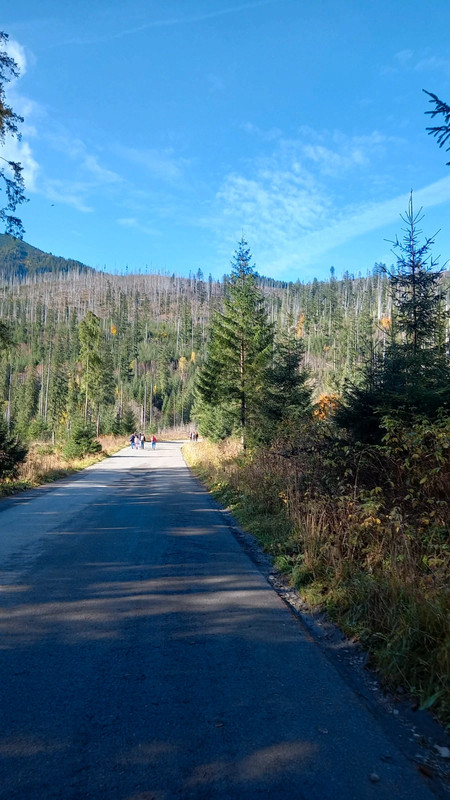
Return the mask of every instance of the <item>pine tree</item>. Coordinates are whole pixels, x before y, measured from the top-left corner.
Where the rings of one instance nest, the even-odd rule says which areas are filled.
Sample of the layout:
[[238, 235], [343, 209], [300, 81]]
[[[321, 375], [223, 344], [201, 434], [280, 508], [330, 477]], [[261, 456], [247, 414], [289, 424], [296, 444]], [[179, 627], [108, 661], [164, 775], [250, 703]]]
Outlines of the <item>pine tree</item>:
[[433, 419], [441, 408], [448, 407], [450, 403], [450, 370], [447, 354], [442, 344], [442, 320], [445, 315], [440, 271], [430, 252], [435, 238], [427, 238], [422, 245], [419, 241], [422, 231], [417, 227], [422, 219], [421, 212], [415, 215], [411, 195], [407, 211], [402, 218], [405, 224], [403, 239], [393, 241], [394, 251], [397, 255], [397, 267], [395, 271], [384, 270], [389, 278], [392, 299], [393, 315], [390, 339], [383, 353], [377, 352], [366, 365], [361, 386], [348, 385], [344, 394], [344, 403], [336, 416], [339, 423], [353, 432], [355, 437], [362, 441], [379, 441], [381, 435], [380, 422], [382, 416], [393, 412], [403, 415], [406, 421], [416, 414]]
[[98, 384], [102, 366], [102, 361], [100, 347], [101, 338], [100, 319], [93, 313], [89, 310], [85, 317], [79, 324], [80, 358], [83, 367], [82, 384], [84, 391], [85, 402], [84, 407], [84, 418], [86, 423], [88, 417], [89, 401], [95, 405], [95, 391]]
[[135, 416], [130, 406], [127, 406], [124, 411], [124, 413], [121, 421], [121, 425], [120, 432], [126, 435], [130, 434], [136, 430], [137, 425]]
[[50, 378], [49, 396], [48, 419], [54, 433], [62, 421], [67, 405], [69, 386], [69, 378], [67, 368], [64, 357], [64, 343], [60, 334], [53, 355]]
[[415, 354], [419, 349], [428, 348], [433, 342], [438, 314], [439, 302], [442, 298], [442, 292], [439, 286], [439, 269], [430, 252], [430, 248], [434, 245], [434, 238], [427, 238], [423, 244], [419, 245], [419, 236], [423, 232], [417, 228], [423, 217], [420, 211], [414, 214], [412, 194], [411, 193], [408, 209], [402, 219], [406, 225], [402, 242], [396, 239], [394, 243], [394, 251], [397, 255], [397, 272], [384, 271], [388, 274], [397, 314], [397, 323], [400, 333], [404, 333], [407, 342], [411, 344]]
[[246, 241], [241, 238], [232, 263], [232, 272], [227, 288], [223, 311], [216, 314], [211, 325], [211, 336], [206, 360], [198, 380], [198, 391], [201, 399], [208, 406], [225, 404], [229, 411], [233, 410], [244, 450], [249, 433], [256, 431], [260, 417], [261, 401], [266, 388], [266, 372], [272, 354], [273, 338], [273, 329], [267, 318], [263, 298], [257, 287], [255, 268], [251, 263], [251, 254]]
[[[3, 184], [6, 195], [6, 205], [0, 209], [0, 219], [5, 225], [6, 232], [21, 239], [24, 232], [22, 221], [15, 215], [16, 207], [25, 201], [23, 177], [22, 173], [23, 169], [20, 163], [14, 161], [1, 158], [2, 166], [0, 166], [0, 180]], [[18, 64], [8, 54], [4, 49], [9, 39], [8, 33], [0, 32], [0, 70], [0, 144], [3, 144], [7, 134], [20, 140], [19, 125], [24, 119], [14, 112], [11, 107], [6, 104], [4, 85], [19, 74]]]
[[100, 427], [100, 411], [101, 407], [113, 405], [115, 401], [114, 391], [115, 387], [112, 352], [110, 343], [102, 336], [99, 343], [99, 353], [100, 357], [93, 375], [91, 387], [91, 395], [94, 405], [95, 403], [97, 436], [99, 435]]
[[[442, 115], [444, 119], [444, 124], [437, 126], [431, 126], [426, 129], [429, 134], [435, 137], [440, 148], [444, 146], [450, 141], [450, 106], [443, 102], [434, 94], [425, 90], [423, 91], [431, 97], [430, 102], [434, 104], [434, 109], [424, 112], [433, 118], [438, 115]], [[446, 147], [446, 151], [450, 151], [450, 146]], [[447, 162], [447, 166], [450, 166], [450, 162]]]
[[21, 385], [16, 394], [15, 403], [15, 411], [14, 415], [15, 421], [15, 427], [22, 438], [29, 439], [29, 427], [31, 422], [36, 416], [38, 412], [39, 392], [39, 384], [36, 373], [36, 370], [33, 363], [28, 363], [25, 382]]
[[3, 414], [0, 412], [0, 480], [14, 477], [20, 464], [25, 460], [27, 453], [27, 449], [19, 442], [17, 438], [8, 432], [6, 423]]
[[10, 328], [7, 324], [0, 320], [0, 351], [9, 347], [12, 343], [12, 338]]
[[304, 356], [304, 349], [302, 340], [297, 336], [295, 327], [290, 319], [285, 330], [278, 333], [275, 339], [273, 358], [272, 364], [268, 372], [267, 379], [268, 388], [265, 411], [269, 428], [265, 437], [269, 441], [274, 431], [270, 430], [284, 422], [297, 422], [311, 410], [311, 389], [308, 385], [309, 371], [301, 366]]

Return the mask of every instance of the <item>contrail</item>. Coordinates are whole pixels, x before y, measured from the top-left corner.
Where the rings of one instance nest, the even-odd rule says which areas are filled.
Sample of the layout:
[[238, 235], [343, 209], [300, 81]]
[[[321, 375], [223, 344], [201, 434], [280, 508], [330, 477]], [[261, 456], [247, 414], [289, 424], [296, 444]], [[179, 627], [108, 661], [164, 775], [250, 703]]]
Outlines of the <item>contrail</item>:
[[253, 2], [249, 2], [233, 7], [209, 12], [191, 17], [178, 17], [164, 20], [164, 19], [150, 21], [142, 25], [102, 37], [87, 39], [72, 39], [64, 44], [96, 44], [103, 42], [121, 38], [141, 32], [148, 29], [159, 27], [168, 27], [186, 24], [192, 24], [224, 16], [273, 4], [283, 0], [256, 0]]

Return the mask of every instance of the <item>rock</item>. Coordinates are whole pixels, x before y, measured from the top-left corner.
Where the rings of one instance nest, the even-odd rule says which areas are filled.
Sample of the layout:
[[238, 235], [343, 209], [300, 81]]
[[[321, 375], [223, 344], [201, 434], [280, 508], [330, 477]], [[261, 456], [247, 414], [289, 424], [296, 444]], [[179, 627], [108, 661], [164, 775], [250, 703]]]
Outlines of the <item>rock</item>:
[[442, 747], [438, 745], [434, 744], [434, 748], [442, 758], [446, 759], [450, 759], [450, 749], [446, 747]]
[[374, 783], [378, 782], [380, 780], [380, 776], [376, 773], [371, 773], [369, 777], [370, 781]]

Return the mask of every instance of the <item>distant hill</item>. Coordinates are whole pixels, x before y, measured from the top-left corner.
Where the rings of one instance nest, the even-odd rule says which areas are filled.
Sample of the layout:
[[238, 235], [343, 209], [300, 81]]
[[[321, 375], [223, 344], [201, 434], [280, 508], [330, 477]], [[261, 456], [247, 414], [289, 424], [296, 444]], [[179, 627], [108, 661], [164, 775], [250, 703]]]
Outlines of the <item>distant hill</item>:
[[0, 275], [5, 279], [15, 278], [21, 280], [40, 274], [51, 272], [55, 274], [72, 272], [83, 273], [96, 271], [91, 268], [77, 261], [56, 256], [42, 251], [8, 234], [0, 234]]

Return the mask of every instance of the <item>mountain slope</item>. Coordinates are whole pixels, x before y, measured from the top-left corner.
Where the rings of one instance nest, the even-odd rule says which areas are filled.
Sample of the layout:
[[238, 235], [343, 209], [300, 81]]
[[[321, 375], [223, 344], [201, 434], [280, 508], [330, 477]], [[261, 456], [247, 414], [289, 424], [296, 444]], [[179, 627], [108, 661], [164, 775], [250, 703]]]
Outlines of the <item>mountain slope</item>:
[[57, 274], [75, 271], [79, 273], [94, 271], [93, 269], [77, 261], [56, 256], [44, 252], [23, 241], [8, 234], [0, 234], [0, 273], [4, 279], [15, 278], [21, 280], [34, 275], [50, 272]]

